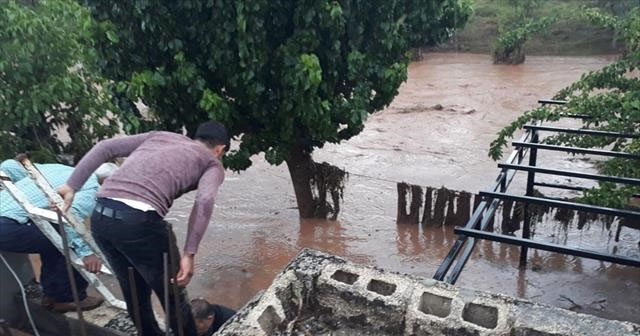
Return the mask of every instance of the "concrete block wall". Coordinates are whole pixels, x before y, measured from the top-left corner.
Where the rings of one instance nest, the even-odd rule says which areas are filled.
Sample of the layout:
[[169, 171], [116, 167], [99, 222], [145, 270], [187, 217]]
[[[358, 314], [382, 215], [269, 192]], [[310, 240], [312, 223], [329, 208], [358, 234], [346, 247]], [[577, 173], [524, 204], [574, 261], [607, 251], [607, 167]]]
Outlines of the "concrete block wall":
[[441, 282], [388, 272], [376, 268], [360, 266], [347, 262], [342, 259], [312, 250], [303, 250], [276, 278], [270, 287], [259, 297], [255, 298], [239, 311], [237, 315], [225, 324], [216, 335], [235, 335], [413, 335], [423, 336], [440, 335], [478, 336], [491, 335], [526, 336], [592, 336], [610, 335], [623, 336], [640, 335], [640, 325], [627, 322], [614, 321], [542, 305], [511, 297], [452, 286]]

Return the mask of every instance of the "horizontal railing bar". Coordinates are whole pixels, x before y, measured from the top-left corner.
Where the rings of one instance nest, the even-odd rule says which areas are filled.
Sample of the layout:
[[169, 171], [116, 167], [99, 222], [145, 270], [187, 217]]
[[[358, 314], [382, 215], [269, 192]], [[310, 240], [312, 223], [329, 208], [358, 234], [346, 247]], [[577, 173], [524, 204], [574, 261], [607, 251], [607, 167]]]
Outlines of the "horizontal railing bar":
[[551, 188], [562, 189], [578, 191], [583, 191], [588, 190], [588, 188], [582, 187], [565, 185], [561, 184], [551, 183], [538, 182], [534, 182], [534, 186], [546, 187]]
[[574, 248], [556, 244], [540, 242], [527, 239], [482, 231], [480, 230], [464, 228], [455, 228], [454, 232], [459, 235], [465, 235], [471, 237], [499, 242], [519, 246], [524, 246], [531, 248], [570, 255], [592, 259], [600, 260], [629, 266], [640, 267], [640, 259], [636, 259], [622, 256], [617, 256], [610, 254]]
[[534, 125], [524, 125], [523, 128], [529, 130], [549, 131], [562, 133], [566, 133], [587, 135], [604, 136], [622, 138], [640, 138], [640, 134], [636, 134], [615, 132], [604, 131], [588, 129], [579, 129], [559, 127], [548, 126]]
[[515, 141], [512, 143], [514, 147], [531, 148], [535, 148], [545, 150], [555, 151], [559, 151], [578, 154], [584, 154], [623, 158], [628, 159], [633, 159], [637, 160], [640, 159], [640, 155], [636, 154], [621, 152], [605, 150], [590, 149], [586, 148], [574, 147], [563, 146], [546, 144], [536, 143], [532, 143]]
[[[561, 184], [551, 183], [538, 182], [534, 182], [535, 187], [536, 186], [552, 188], [571, 190], [578, 191], [586, 191], [590, 189], [590, 188], [575, 186], [570, 186]], [[640, 198], [640, 194], [631, 195], [636, 198]]]
[[538, 102], [539, 104], [554, 105], [564, 105], [568, 102], [564, 100], [540, 99], [539, 99]]
[[552, 169], [522, 165], [506, 164], [500, 163], [497, 167], [505, 169], [511, 169], [530, 172], [552, 175], [565, 176], [573, 177], [592, 180], [611, 182], [636, 186], [640, 186], [640, 179], [594, 174], [564, 170]]
[[503, 193], [489, 192], [482, 191], [478, 194], [482, 197], [505, 199], [522, 202], [570, 209], [583, 211], [608, 215], [625, 217], [638, 218], [640, 219], [640, 212], [622, 209], [611, 208], [573, 202], [560, 200], [554, 200], [546, 198], [527, 196], [522, 196]]

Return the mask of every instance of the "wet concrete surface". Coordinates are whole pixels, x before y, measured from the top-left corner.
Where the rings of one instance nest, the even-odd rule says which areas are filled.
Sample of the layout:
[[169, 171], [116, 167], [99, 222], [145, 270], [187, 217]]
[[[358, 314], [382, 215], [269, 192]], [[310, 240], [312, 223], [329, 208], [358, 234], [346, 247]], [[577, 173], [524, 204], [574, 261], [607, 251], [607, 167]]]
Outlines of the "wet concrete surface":
[[[408, 79], [389, 108], [370, 117], [362, 134], [339, 145], [329, 145], [314, 154], [316, 161], [327, 161], [351, 172], [345, 191], [343, 209], [337, 221], [299, 220], [295, 204], [293, 189], [285, 166], [271, 167], [260, 157], [256, 157], [252, 168], [239, 174], [229, 172], [219, 195], [211, 224], [197, 254], [195, 275], [189, 287], [191, 297], [200, 297], [238, 309], [259, 291], [269, 286], [277, 273], [303, 248], [308, 247], [340, 256], [350, 261], [430, 278], [455, 240], [451, 227], [435, 228], [396, 224], [396, 182], [403, 181], [414, 184], [475, 192], [492, 184], [498, 172], [496, 164], [487, 157], [488, 146], [498, 130], [526, 110], [535, 107], [537, 99], [548, 98], [587, 71], [597, 69], [611, 62], [612, 57], [528, 57], [525, 64], [517, 66], [492, 65], [489, 55], [457, 54], [426, 54], [424, 60], [410, 65]], [[539, 251], [530, 251], [528, 268], [521, 270], [517, 268], [519, 249], [498, 243], [480, 242], [458, 282], [460, 286], [516, 296], [551, 305], [614, 319], [640, 322], [640, 269]], [[573, 224], [562, 230], [553, 225], [536, 227], [536, 238], [540, 239], [639, 257], [640, 231], [624, 228], [619, 244], [614, 242], [610, 231], [595, 223], [585, 230], [577, 230]], [[187, 220], [194, 194], [187, 194], [175, 202], [167, 218], [173, 225], [181, 245], [184, 240]], [[593, 163], [577, 158], [568, 159], [562, 155], [547, 155], [542, 162], [550, 167], [593, 172]], [[516, 178], [513, 189], [522, 191], [522, 178]], [[579, 184], [579, 181], [557, 180], [566, 183]]]

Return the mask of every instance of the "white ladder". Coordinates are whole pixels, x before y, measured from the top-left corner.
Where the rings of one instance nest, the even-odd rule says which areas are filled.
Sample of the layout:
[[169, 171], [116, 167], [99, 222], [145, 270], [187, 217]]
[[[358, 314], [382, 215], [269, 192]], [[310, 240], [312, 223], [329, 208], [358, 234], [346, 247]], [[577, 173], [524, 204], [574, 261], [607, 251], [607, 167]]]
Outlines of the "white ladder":
[[[64, 254], [64, 250], [62, 240], [60, 235], [49, 223], [56, 223], [60, 225], [75, 223], [71, 225], [85, 242], [91, 242], [90, 246], [96, 255], [103, 263], [103, 265], [107, 265], [106, 260], [94, 241], [86, 239], [86, 231], [83, 226], [73, 215], [69, 214], [64, 215], [63, 223], [58, 223], [57, 214], [52, 211], [35, 207], [28, 200], [4, 172], [0, 171], [0, 184], [17, 202], [28, 215], [31, 220], [61, 253]], [[87, 271], [83, 266], [83, 262], [72, 249], [69, 249], [69, 253], [73, 267], [101, 294], [109, 305], [121, 309], [126, 309], [126, 305], [124, 301], [118, 300], [96, 275]], [[38, 171], [38, 179], [33, 178], [35, 183], [42, 189], [48, 187], [50, 191], [54, 190]], [[83, 228], [84, 235], [79, 232], [78, 227]], [[112, 273], [103, 266], [104, 273]], [[50, 201], [52, 197], [45, 192]], [[31, 167], [35, 168], [32, 164]]]

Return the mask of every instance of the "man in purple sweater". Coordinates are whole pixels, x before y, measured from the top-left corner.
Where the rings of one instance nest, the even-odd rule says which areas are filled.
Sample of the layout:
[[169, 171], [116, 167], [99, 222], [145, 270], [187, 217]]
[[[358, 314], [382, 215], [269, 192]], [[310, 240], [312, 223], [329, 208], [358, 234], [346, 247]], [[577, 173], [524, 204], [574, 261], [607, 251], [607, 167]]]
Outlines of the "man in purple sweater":
[[105, 181], [97, 195], [97, 204], [91, 219], [92, 236], [107, 258], [117, 276], [131, 318], [134, 319], [133, 300], [127, 269], [133, 267], [142, 330], [145, 336], [163, 335], [154, 317], [151, 301], [151, 290], [156, 293], [166, 311], [164, 299], [163, 255], [171, 249], [177, 250], [177, 246], [169, 246], [169, 231], [164, 218], [175, 199], [187, 192], [197, 189], [197, 195], [190, 215], [184, 252], [178, 265], [173, 265], [173, 280], [181, 289], [178, 303], [174, 302], [174, 296], [170, 295], [170, 327], [177, 334], [178, 323], [175, 314], [176, 306], [182, 314], [184, 335], [196, 336], [196, 328], [184, 288], [189, 282], [194, 272], [194, 258], [203, 235], [209, 223], [218, 190], [224, 179], [224, 169], [220, 161], [229, 146], [229, 137], [224, 126], [216, 121], [200, 124], [193, 140], [182, 135], [168, 132], [153, 132], [101, 141], [83, 157], [65, 185], [58, 190], [67, 207], [72, 201], [75, 193], [99, 165], [114, 158], [128, 156], [123, 165], [109, 178]]

